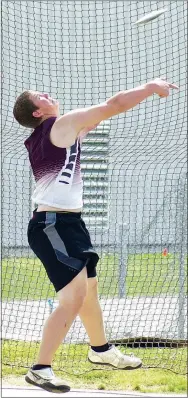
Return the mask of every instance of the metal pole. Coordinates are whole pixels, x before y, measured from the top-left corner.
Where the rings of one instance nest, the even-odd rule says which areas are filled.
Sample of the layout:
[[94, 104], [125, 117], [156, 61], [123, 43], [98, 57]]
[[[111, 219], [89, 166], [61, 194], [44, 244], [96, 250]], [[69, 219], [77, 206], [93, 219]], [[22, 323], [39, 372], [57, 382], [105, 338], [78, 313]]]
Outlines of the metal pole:
[[185, 281], [185, 265], [186, 243], [186, 227], [185, 223], [186, 217], [186, 180], [181, 178], [179, 186], [179, 224], [178, 233], [180, 241], [179, 243], [180, 247], [179, 266], [179, 284], [178, 307], [178, 339], [184, 339], [185, 337]]
[[118, 294], [119, 298], [125, 298], [126, 296], [126, 276], [127, 272], [128, 254], [128, 225], [126, 224], [119, 224], [119, 228], [118, 233], [119, 233], [118, 237], [119, 255], [119, 273], [118, 290]]

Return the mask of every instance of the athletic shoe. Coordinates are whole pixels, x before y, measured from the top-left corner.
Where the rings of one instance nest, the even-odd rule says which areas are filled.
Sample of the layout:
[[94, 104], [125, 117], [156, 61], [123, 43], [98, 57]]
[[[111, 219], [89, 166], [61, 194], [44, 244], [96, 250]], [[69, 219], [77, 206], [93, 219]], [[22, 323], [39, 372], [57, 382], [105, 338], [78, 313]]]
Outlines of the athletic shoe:
[[25, 378], [26, 382], [44, 389], [50, 392], [57, 393], [64, 393], [70, 391], [70, 387], [67, 384], [67, 383], [62, 380], [58, 379], [54, 374], [52, 369], [50, 367], [39, 370], [34, 370], [30, 369], [27, 374]]
[[111, 348], [104, 352], [96, 352], [94, 351], [90, 348], [88, 355], [88, 360], [93, 363], [103, 365], [111, 365], [116, 368], [120, 369], [124, 369], [131, 370], [139, 368], [142, 366], [142, 362], [139, 358], [132, 356], [134, 355], [128, 356], [123, 354], [114, 346], [111, 347]]

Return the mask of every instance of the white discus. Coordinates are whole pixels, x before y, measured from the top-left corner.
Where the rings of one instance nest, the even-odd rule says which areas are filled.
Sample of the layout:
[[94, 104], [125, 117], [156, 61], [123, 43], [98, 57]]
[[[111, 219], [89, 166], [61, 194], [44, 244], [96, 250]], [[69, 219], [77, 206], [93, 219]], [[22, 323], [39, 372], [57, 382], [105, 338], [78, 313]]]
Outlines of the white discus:
[[159, 17], [159, 16], [167, 11], [167, 9], [159, 9], [161, 10], [157, 10], [150, 12], [152, 13], [147, 14], [138, 20], [134, 23], [132, 24], [134, 25], [138, 25], [147, 23], [156, 18]]

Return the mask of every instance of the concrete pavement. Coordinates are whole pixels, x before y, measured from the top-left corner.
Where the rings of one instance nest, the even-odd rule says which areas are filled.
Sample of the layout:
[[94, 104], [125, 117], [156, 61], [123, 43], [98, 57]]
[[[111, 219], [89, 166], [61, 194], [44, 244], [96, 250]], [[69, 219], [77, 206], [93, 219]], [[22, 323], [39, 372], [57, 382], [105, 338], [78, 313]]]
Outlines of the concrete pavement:
[[148, 394], [139, 393], [124, 391], [111, 391], [89, 390], [78, 390], [72, 389], [69, 393], [59, 394], [50, 393], [46, 391], [36, 387], [15, 386], [3, 383], [2, 387], [1, 396], [3, 398], [25, 398], [29, 397], [36, 398], [44, 397], [48, 398], [53, 397], [60, 397], [62, 396], [66, 398], [72, 397], [79, 398], [83, 397], [84, 398], [88, 397], [91, 398], [97, 397], [106, 398], [114, 397], [115, 398], [119, 398], [123, 397], [128, 398], [137, 398], [141, 397], [150, 398], [154, 397], [156, 398], [160, 397], [179, 398], [187, 397], [185, 393], [185, 395], [170, 394], [166, 395], [162, 394], [152, 394], [148, 393]]

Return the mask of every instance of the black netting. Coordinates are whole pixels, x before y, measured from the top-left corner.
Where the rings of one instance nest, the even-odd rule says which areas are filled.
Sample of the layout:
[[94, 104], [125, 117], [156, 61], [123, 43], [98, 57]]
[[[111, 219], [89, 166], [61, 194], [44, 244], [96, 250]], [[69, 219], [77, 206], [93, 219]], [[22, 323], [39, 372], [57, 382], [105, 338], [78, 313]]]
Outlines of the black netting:
[[[2, 0], [2, 184], [2, 276], [3, 280], [2, 291], [3, 337], [5, 346], [4, 363], [20, 366], [29, 366], [35, 361], [45, 319], [57, 304], [53, 288], [49, 283], [41, 264], [28, 247], [26, 231], [32, 210], [31, 195], [34, 185], [27, 154], [23, 142], [30, 132], [19, 126], [13, 118], [12, 111], [16, 96], [26, 89], [48, 92], [60, 101], [62, 114], [77, 107], [83, 107], [102, 102], [119, 91], [129, 89], [157, 77], [163, 77], [180, 86], [179, 92], [173, 92], [166, 100], [154, 95], [133, 109], [103, 123], [84, 140], [82, 155], [82, 167], [84, 179], [84, 217], [94, 245], [100, 255], [100, 262], [98, 267], [99, 291], [108, 338], [121, 346], [122, 351], [134, 349], [134, 354], [142, 358], [145, 367], [164, 367], [179, 373], [185, 373], [186, 305], [186, 104], [185, 100], [186, 60], [186, 2], [182, 1], [29, 1], [8, 1]], [[73, 372], [75, 362], [82, 361], [87, 369], [92, 368], [86, 363], [88, 339], [80, 322], [77, 318], [56, 356], [55, 369], [65, 368], [69, 356], [69, 371]], [[167, 6], [168, 12], [146, 25], [134, 26], [134, 22], [148, 12]]]

